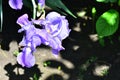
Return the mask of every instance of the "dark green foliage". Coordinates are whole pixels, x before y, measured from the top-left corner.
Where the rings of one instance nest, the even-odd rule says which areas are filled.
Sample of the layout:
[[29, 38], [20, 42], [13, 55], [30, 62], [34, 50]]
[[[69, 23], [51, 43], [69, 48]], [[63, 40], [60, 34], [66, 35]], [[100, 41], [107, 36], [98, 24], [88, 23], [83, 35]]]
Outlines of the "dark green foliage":
[[74, 15], [73, 14], [62, 2], [61, 0], [46, 0], [46, 5], [57, 11], [62, 12], [60, 13], [66, 14], [62, 11], [60, 10], [63, 10], [67, 13], [75, 18], [77, 17]]

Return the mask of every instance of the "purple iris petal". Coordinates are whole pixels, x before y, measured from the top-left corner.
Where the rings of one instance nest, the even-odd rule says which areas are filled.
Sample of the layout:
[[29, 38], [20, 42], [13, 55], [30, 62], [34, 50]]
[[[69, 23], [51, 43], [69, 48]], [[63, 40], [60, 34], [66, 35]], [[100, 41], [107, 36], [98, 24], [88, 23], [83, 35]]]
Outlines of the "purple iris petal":
[[66, 38], [67, 36], [68, 38], [69, 32], [70, 34], [70, 29], [68, 28], [69, 24], [67, 20], [66, 18], [65, 20], [65, 17], [60, 15], [60, 14], [56, 12], [52, 12], [50, 13], [46, 16], [46, 20], [52, 23], [50, 24], [52, 25], [47, 25], [46, 28], [49, 29], [52, 35], [55, 36], [59, 37], [61, 41], [62, 40]]
[[[69, 30], [68, 25], [69, 25], [67, 19], [65, 19], [65, 16], [61, 16], [61, 15], [55, 12], [51, 12], [46, 16], [46, 20], [40, 20], [36, 21], [38, 20], [33, 20], [34, 23], [41, 25], [41, 24], [44, 25], [46, 31], [45, 31], [41, 34], [45, 34], [44, 35], [43, 37], [40, 33], [40, 36], [42, 36], [41, 39], [45, 39], [44, 41], [46, 41], [51, 48], [52, 46], [52, 50], [53, 54], [56, 54], [57, 55], [59, 51], [64, 49], [62, 46], [62, 40], [66, 38], [66, 36], [67, 38], [70, 32], [70, 28]], [[47, 37], [45, 37], [46, 35]], [[47, 41], [46, 39], [47, 38]]]
[[62, 18], [60, 23], [62, 23], [58, 26], [61, 26], [59, 34], [57, 36], [62, 40], [69, 36], [70, 31], [72, 31], [68, 28], [68, 24], [69, 25], [67, 20], [63, 18]]
[[17, 57], [17, 59], [18, 63], [22, 65], [24, 67], [25, 66], [29, 68], [30, 67], [34, 66], [35, 62], [35, 58], [32, 53], [30, 48], [28, 47], [24, 47], [23, 52], [19, 53]]
[[9, 0], [9, 3], [10, 7], [17, 10], [17, 9], [21, 9], [23, 4], [22, 1], [23, 0]]
[[17, 24], [21, 25], [19, 26], [24, 26], [28, 24], [30, 21], [28, 20], [28, 16], [29, 15], [25, 14], [21, 16], [20, 16], [17, 21]]
[[62, 44], [59, 38], [57, 37], [54, 38], [50, 38], [49, 42], [49, 46], [51, 46], [53, 50], [54, 49], [55, 49], [59, 51], [65, 48], [62, 47]]
[[58, 56], [59, 51], [55, 49], [52, 49], [52, 52], [55, 57], [59, 57]]
[[33, 36], [32, 39], [31, 44], [32, 42], [31, 46], [33, 51], [35, 50], [35, 48], [41, 44], [41, 38], [40, 40], [39, 36], [35, 35], [37, 36]]
[[18, 44], [21, 46], [26, 46], [27, 41], [26, 40], [24, 35], [22, 39], [22, 41]]
[[47, 14], [46, 19], [53, 22], [55, 20], [57, 20], [55, 19], [62, 16], [58, 13], [56, 12], [55, 12], [51, 12]]

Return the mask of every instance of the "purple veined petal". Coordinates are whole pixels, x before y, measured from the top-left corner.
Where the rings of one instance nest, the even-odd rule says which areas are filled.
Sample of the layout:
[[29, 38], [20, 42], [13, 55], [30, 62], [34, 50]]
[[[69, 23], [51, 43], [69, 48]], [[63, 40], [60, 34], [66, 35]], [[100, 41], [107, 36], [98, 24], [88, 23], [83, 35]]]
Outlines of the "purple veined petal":
[[29, 25], [24, 27], [26, 31], [26, 40], [31, 41], [33, 36], [36, 34], [36, 29], [34, 25]]
[[62, 16], [58, 13], [56, 12], [55, 12], [51, 12], [47, 14], [46, 19], [50, 21], [52, 21], [57, 20], [55, 19]]
[[32, 40], [31, 45], [33, 52], [35, 49], [35, 48], [41, 44], [41, 40], [39, 36], [36, 35], [32, 37]]
[[66, 19], [62, 19], [64, 20], [61, 20], [61, 24], [58, 26], [62, 26], [61, 27], [59, 31], [59, 34], [57, 36], [62, 40], [69, 36], [70, 31], [71, 31], [68, 26], [69, 26], [69, 24], [67, 20]]
[[[69, 34], [71, 30], [68, 28], [69, 24], [67, 20], [66, 18], [65, 20], [65, 16], [61, 16], [61, 15], [55, 12], [53, 12], [49, 13], [46, 17], [46, 18], [49, 22], [50, 20], [52, 25], [47, 25], [46, 27], [49, 31], [50, 29], [50, 31], [53, 37], [54, 35], [54, 37], [58, 36], [60, 39], [61, 40], [65, 39]], [[54, 15], [54, 16], [53, 17], [53, 15]], [[55, 16], [56, 16], [56, 17], [55, 18]]]
[[60, 50], [64, 49], [62, 46], [61, 41], [58, 37], [54, 37], [50, 34], [44, 29], [39, 30], [41, 29], [37, 29], [36, 34], [39, 35], [40, 39], [41, 37], [41, 43], [46, 44], [44, 45], [48, 45], [54, 49]]
[[17, 24], [21, 25], [19, 26], [24, 26], [28, 24], [29, 23], [31, 22], [28, 20], [28, 16], [29, 15], [25, 14], [21, 16], [17, 19]]
[[23, 52], [19, 53], [17, 57], [17, 60], [20, 65], [22, 65], [22, 67], [26, 67], [30, 68], [30, 67], [34, 66], [35, 62], [35, 58], [31, 52], [31, 49], [29, 47], [25, 47], [23, 50]]
[[10, 7], [17, 10], [18, 9], [22, 9], [23, 2], [21, 1], [23, 0], [9, 0], [9, 3]]
[[48, 39], [50, 37], [50, 33], [49, 35], [48, 32], [47, 33], [45, 29], [36, 29], [36, 36], [37, 34], [40, 38], [41, 39], [41, 43], [42, 43], [46, 45], [48, 45], [49, 44]]
[[62, 44], [59, 38], [57, 37], [53, 37], [55, 38], [51, 38], [47, 39], [49, 40], [49, 45], [51, 48], [59, 51], [64, 49], [62, 46]]
[[27, 44], [27, 42], [24, 35], [22, 39], [22, 41], [18, 44], [21, 46], [26, 46]]
[[59, 51], [55, 49], [52, 49], [53, 56], [54, 55], [57, 59], [59, 52]]
[[60, 18], [58, 18], [52, 22], [50, 23], [52, 24], [48, 25], [47, 29], [48, 27], [50, 31], [53, 37], [54, 36], [55, 37], [56, 36], [60, 33], [61, 29], [61, 22]]

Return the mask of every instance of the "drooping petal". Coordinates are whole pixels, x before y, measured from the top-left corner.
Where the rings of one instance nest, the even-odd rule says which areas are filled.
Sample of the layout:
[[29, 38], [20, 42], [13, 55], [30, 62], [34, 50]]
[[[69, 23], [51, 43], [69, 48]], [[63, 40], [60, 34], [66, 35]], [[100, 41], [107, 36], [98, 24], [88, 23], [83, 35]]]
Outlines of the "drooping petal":
[[62, 40], [69, 36], [70, 31], [71, 31], [68, 27], [69, 24], [67, 20], [66, 19], [62, 19], [59, 26], [61, 26], [61, 28], [59, 34], [57, 36]]
[[39, 36], [35, 35], [37, 36], [33, 36], [32, 39], [31, 45], [33, 52], [35, 49], [35, 48], [41, 44], [41, 38], [40, 40]]
[[18, 63], [24, 67], [28, 67], [29, 68], [33, 66], [34, 66], [35, 62], [35, 58], [32, 53], [30, 48], [29, 47], [25, 47], [23, 50], [23, 52], [19, 53], [17, 57], [17, 59]]
[[36, 29], [34, 25], [30, 25], [22, 27], [25, 29], [26, 33], [26, 39], [30, 41], [31, 41], [33, 36], [35, 35], [36, 31]]
[[21, 16], [17, 19], [17, 24], [21, 25], [19, 26], [24, 26], [28, 24], [30, 21], [28, 20], [28, 16], [29, 15], [25, 14]]
[[59, 51], [64, 49], [62, 46], [62, 44], [59, 38], [57, 37], [51, 38], [51, 37], [47, 40], [49, 40], [49, 45], [51, 48]]
[[18, 44], [21, 46], [26, 46], [27, 44], [27, 42], [24, 35], [22, 39], [22, 41]]
[[52, 52], [55, 57], [58, 57], [59, 51], [55, 49], [52, 49]]
[[36, 31], [36, 35], [38, 35], [41, 40], [41, 44], [42, 43], [46, 45], [48, 45], [49, 44], [48, 39], [50, 35], [50, 34], [47, 33], [45, 29], [37, 29]]
[[22, 4], [23, 6], [22, 0], [9, 0], [9, 3], [10, 7], [17, 10], [18, 9], [22, 9]]

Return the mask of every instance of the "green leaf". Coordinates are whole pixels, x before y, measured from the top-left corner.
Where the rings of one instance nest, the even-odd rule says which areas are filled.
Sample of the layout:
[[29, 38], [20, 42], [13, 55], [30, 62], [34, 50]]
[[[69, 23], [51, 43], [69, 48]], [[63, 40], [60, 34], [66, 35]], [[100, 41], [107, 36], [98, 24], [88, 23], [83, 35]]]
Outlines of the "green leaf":
[[2, 0], [0, 0], [0, 27], [1, 25], [0, 29], [0, 33], [2, 30], [3, 21], [3, 17], [2, 4]]
[[97, 2], [101, 2], [108, 3], [110, 1], [108, 0], [96, 0]]
[[117, 2], [117, 0], [110, 0], [111, 3]]
[[119, 14], [116, 10], [112, 9], [110, 10], [109, 10], [102, 14], [98, 19], [96, 23], [96, 30], [99, 37], [104, 37], [109, 36], [114, 34], [118, 28], [119, 24]]
[[105, 46], [105, 42], [103, 38], [99, 38], [99, 43], [102, 45], [100, 46]]
[[66, 14], [61, 10], [63, 10], [67, 13], [75, 18], [77, 17], [63, 4], [61, 0], [46, 0], [46, 5], [57, 11], [62, 12], [60, 13]]
[[97, 2], [101, 2], [106, 3], [110, 2], [113, 3], [118, 1], [116, 0], [96, 0]]
[[93, 15], [96, 14], [96, 8], [94, 6], [92, 9], [92, 13]]
[[120, 7], [120, 0], [118, 0], [118, 4]]

